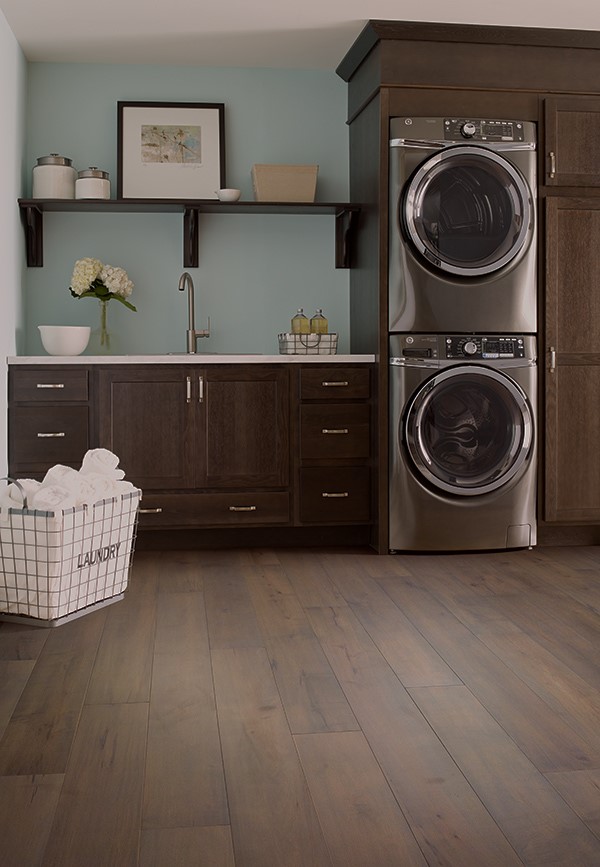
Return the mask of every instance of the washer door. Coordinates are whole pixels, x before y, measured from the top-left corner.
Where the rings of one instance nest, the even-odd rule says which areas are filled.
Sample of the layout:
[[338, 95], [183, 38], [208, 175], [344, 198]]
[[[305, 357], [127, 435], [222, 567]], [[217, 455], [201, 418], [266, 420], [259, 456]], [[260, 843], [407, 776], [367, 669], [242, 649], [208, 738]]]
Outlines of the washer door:
[[404, 417], [404, 441], [415, 473], [437, 489], [459, 495], [479, 495], [498, 489], [512, 479], [527, 459], [533, 436], [533, 415], [526, 395], [512, 379], [493, 369], [476, 365], [464, 365], [450, 368], [430, 379], [419, 388], [407, 405]]
[[423, 256], [429, 265], [451, 274], [469, 276], [489, 274], [505, 266], [516, 257], [528, 241], [533, 222], [532, 202], [526, 182], [516, 167], [500, 155], [485, 148], [474, 146], [456, 146], [439, 152], [425, 161], [410, 179], [402, 199], [401, 221], [417, 252]]

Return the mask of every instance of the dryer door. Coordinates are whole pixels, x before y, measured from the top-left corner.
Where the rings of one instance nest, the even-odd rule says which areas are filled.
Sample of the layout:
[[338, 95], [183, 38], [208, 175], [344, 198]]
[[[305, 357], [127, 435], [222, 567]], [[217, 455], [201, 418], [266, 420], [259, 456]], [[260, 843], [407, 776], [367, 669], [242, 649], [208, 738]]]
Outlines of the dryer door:
[[486, 493], [504, 486], [516, 475], [527, 459], [533, 442], [533, 414], [526, 395], [514, 380], [493, 369], [477, 365], [463, 365], [449, 368], [431, 378], [420, 387], [407, 404], [403, 424], [403, 438], [413, 472], [439, 490], [462, 496], [472, 496]]
[[476, 276], [492, 273], [510, 263], [526, 245], [533, 231], [533, 205], [527, 183], [517, 168], [502, 156], [486, 148], [471, 145], [451, 147], [437, 153], [422, 164], [409, 181], [401, 201], [401, 222], [416, 251], [425, 259], [428, 265], [447, 273], [464, 276]]

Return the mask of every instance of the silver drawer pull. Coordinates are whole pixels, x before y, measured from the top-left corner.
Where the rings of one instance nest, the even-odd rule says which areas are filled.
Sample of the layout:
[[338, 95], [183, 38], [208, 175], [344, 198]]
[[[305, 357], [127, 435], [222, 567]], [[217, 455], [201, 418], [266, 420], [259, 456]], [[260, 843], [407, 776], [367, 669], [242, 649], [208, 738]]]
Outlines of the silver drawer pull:
[[37, 435], [38, 438], [63, 438], [66, 436], [66, 432], [49, 432], [45, 433], [43, 432], [38, 432]]
[[322, 387], [347, 387], [350, 383], [347, 381], [322, 381]]
[[36, 383], [36, 387], [40, 389], [61, 389], [66, 386], [62, 383]]
[[155, 514], [162, 513], [162, 508], [154, 508], [150, 509], [139, 509], [139, 514]]
[[192, 390], [192, 381], [190, 376], [186, 377], [186, 402], [190, 404], [192, 397], [191, 388]]
[[347, 434], [349, 433], [349, 429], [345, 428], [341, 428], [343, 429], [322, 429], [322, 434], [335, 434], [333, 435]]
[[256, 511], [257, 509], [256, 505], [244, 506], [239, 506], [229, 505], [229, 511], [236, 512], [249, 512]]
[[322, 492], [322, 498], [347, 498], [350, 494], [347, 492]]

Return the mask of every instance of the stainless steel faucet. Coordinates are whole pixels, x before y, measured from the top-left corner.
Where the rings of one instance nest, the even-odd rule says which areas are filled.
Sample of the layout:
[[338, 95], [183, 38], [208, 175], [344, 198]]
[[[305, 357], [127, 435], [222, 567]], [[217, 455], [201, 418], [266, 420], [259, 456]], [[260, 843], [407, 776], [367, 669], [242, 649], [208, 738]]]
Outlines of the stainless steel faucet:
[[192, 278], [188, 272], [184, 272], [180, 278], [178, 287], [179, 291], [184, 291], [187, 287], [188, 295], [188, 327], [186, 334], [187, 354], [195, 354], [197, 351], [197, 339], [210, 336], [210, 317], [208, 317], [208, 325], [207, 329], [201, 330], [195, 330], [194, 293], [194, 286]]

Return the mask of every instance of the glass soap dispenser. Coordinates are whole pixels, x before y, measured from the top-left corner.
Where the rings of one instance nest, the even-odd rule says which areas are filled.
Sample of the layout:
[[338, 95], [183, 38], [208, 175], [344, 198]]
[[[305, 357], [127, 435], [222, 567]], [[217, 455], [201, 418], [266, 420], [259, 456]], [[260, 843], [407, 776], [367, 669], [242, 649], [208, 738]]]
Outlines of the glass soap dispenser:
[[317, 334], [328, 334], [328, 319], [324, 316], [321, 308], [318, 308], [310, 321], [310, 332]]
[[291, 320], [291, 329], [293, 334], [308, 334], [310, 331], [310, 325], [309, 320], [303, 311], [303, 308], [299, 308], [297, 312]]

